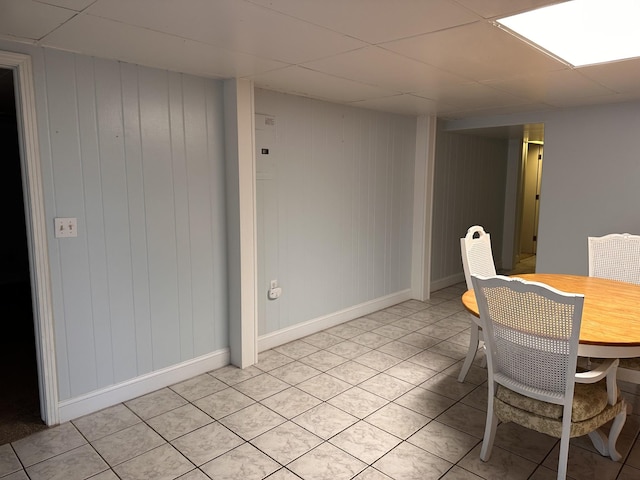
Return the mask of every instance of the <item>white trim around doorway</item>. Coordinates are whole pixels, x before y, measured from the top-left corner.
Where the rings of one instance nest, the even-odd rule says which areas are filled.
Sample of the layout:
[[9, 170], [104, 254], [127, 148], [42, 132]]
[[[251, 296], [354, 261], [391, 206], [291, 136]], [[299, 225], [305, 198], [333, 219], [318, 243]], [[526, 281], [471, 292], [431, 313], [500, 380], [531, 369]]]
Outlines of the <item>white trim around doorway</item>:
[[37, 130], [35, 95], [31, 57], [23, 54], [0, 51], [0, 67], [13, 70], [14, 75], [23, 188], [24, 196], [33, 309], [37, 360], [41, 417], [48, 426], [59, 424], [57, 373], [55, 362], [55, 351], [52, 303], [45, 214]]

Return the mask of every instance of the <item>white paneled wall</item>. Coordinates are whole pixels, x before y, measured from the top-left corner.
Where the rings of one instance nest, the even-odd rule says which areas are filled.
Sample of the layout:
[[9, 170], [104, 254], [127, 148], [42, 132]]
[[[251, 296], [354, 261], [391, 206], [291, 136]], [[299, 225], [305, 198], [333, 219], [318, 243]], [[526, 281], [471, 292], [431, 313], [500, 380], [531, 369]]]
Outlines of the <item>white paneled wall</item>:
[[[267, 334], [410, 288], [414, 158], [415, 154], [416, 118], [354, 108], [263, 90], [256, 90], [256, 113], [272, 116], [275, 120], [275, 130], [256, 132], [258, 185], [259, 285], [259, 335]], [[282, 298], [274, 301], [267, 301], [266, 294], [271, 279], [277, 279], [283, 290]], [[261, 149], [267, 146], [270, 154], [261, 156]]]
[[45, 166], [45, 185], [50, 216], [78, 217], [78, 238], [50, 239], [55, 331], [60, 400], [65, 400], [228, 347], [226, 292], [224, 158], [222, 84], [216, 81], [45, 49], [44, 62], [46, 105], [47, 131], [41, 133], [45, 151], [50, 149], [51, 163]]
[[492, 246], [496, 263], [500, 264], [503, 232], [508, 144], [507, 140], [452, 133], [438, 130], [436, 142], [436, 158], [435, 162], [432, 237], [432, 257], [431, 282], [433, 291], [464, 280], [460, 251], [460, 238], [465, 235], [468, 227], [479, 223], [491, 234]]

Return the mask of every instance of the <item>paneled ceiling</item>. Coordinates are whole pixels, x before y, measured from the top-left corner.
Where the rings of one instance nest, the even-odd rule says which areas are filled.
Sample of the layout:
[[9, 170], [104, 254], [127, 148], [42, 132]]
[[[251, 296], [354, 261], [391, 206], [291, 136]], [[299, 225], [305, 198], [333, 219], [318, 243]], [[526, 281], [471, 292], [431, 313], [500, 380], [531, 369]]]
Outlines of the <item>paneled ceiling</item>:
[[215, 78], [241, 77], [253, 80], [258, 87], [372, 109], [407, 114], [433, 114], [450, 119], [557, 109], [576, 106], [640, 100], [640, 59], [572, 69], [506, 33], [492, 24], [494, 19], [557, 2], [545, 0], [0, 0], [0, 38]]

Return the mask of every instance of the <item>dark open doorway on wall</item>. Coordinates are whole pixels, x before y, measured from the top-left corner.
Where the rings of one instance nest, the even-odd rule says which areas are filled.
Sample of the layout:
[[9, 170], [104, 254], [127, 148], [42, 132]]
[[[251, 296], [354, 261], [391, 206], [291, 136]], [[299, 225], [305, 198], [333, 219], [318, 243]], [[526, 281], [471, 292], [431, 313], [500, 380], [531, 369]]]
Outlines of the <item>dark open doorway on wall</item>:
[[34, 327], [26, 230], [22, 175], [21, 168], [13, 70], [0, 68], [0, 143], [2, 154], [2, 174], [0, 178], [0, 201], [3, 207], [5, 231], [2, 242], [2, 259], [0, 263], [0, 303], [3, 307], [3, 331], [0, 337], [0, 420], [0, 445], [16, 440], [45, 427], [40, 411]]

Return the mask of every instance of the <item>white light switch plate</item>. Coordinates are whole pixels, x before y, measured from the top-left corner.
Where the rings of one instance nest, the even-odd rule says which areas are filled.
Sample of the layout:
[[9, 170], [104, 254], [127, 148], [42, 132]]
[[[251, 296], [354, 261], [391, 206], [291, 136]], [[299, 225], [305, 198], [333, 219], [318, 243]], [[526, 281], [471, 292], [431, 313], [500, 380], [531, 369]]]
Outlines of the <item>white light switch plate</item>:
[[77, 237], [77, 218], [66, 218], [58, 217], [54, 219], [55, 237], [58, 238], [62, 238]]

